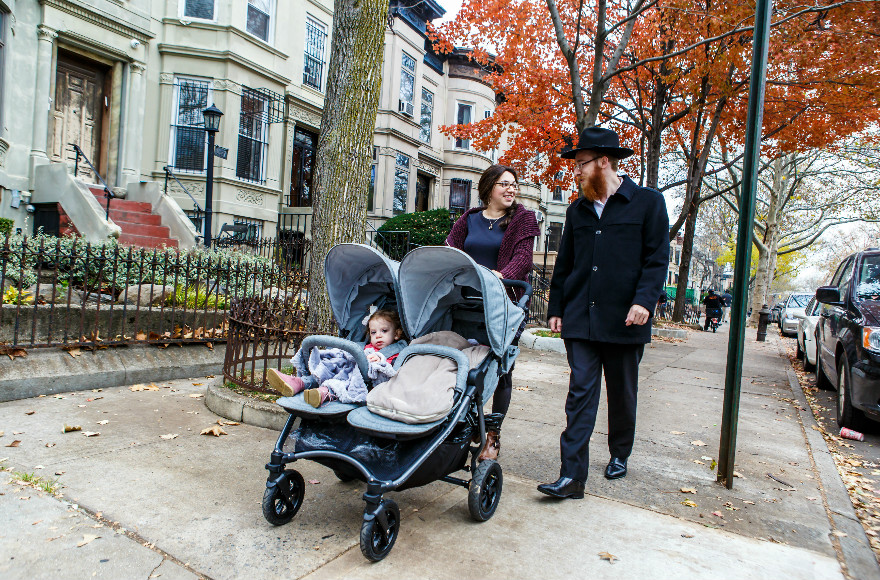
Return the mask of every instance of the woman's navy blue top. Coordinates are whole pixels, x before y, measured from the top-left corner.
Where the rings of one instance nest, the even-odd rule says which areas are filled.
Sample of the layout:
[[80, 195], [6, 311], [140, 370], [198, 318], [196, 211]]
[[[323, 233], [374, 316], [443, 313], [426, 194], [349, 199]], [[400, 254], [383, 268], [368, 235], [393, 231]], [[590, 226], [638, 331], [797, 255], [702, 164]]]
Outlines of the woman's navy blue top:
[[[464, 242], [463, 249], [476, 263], [493, 270], [497, 270], [498, 256], [504, 233], [499, 224], [503, 220], [503, 216], [497, 220], [490, 220], [484, 217], [480, 210], [469, 215], [467, 219], [467, 235]], [[488, 229], [491, 223], [493, 225], [492, 229]]]

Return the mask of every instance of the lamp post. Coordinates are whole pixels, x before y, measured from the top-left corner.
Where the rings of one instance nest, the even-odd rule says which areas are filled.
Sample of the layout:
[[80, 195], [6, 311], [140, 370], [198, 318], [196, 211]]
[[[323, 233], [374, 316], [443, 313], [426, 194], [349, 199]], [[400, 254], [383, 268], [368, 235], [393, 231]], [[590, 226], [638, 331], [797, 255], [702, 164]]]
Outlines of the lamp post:
[[203, 111], [204, 125], [208, 135], [205, 207], [204, 234], [204, 242], [206, 247], [210, 248], [211, 244], [212, 228], [212, 207], [214, 156], [214, 146], [215, 134], [219, 129], [220, 119], [223, 115], [222, 111], [213, 104]]

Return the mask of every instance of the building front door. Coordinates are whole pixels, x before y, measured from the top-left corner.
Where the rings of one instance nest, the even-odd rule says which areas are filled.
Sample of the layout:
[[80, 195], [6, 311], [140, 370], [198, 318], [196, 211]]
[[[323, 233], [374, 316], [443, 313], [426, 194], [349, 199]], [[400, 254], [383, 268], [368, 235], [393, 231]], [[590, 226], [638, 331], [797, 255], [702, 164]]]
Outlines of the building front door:
[[[53, 104], [51, 159], [58, 162], [67, 162], [73, 170], [76, 153], [71, 145], [77, 144], [102, 175], [106, 173], [105, 131], [110, 99], [108, 83], [110, 76], [108, 68], [65, 52], [59, 51], [57, 64], [55, 98]], [[81, 179], [92, 182], [96, 180], [86, 164], [80, 159], [78, 172]]]

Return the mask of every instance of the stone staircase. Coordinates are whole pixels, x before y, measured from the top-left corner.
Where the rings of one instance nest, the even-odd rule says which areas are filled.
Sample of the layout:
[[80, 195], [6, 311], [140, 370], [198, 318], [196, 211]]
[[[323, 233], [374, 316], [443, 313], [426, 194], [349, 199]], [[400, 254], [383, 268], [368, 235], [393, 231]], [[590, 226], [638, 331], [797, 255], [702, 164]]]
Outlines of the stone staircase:
[[[118, 240], [120, 244], [151, 248], [172, 247], [178, 247], [178, 240], [171, 238], [169, 227], [162, 225], [162, 217], [152, 213], [151, 203], [113, 198], [110, 202], [109, 218], [121, 228], [122, 232]], [[104, 190], [98, 186], [88, 188], [97, 199], [102, 208], [106, 207], [106, 200]]]

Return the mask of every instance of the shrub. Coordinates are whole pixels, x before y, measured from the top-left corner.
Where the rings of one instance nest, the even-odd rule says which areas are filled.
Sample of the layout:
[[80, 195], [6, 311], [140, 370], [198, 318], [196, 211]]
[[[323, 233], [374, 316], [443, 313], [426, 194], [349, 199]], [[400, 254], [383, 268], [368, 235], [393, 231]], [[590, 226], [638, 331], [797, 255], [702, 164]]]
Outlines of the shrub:
[[33, 296], [28, 292], [23, 289], [20, 293], [17, 288], [10, 285], [0, 298], [0, 303], [5, 304], [29, 304], [33, 302]]
[[13, 230], [14, 222], [12, 219], [6, 218], [0, 218], [0, 236], [11, 234]]
[[165, 299], [168, 305], [185, 306], [190, 309], [213, 309], [211, 308], [223, 309], [227, 309], [227, 302], [226, 298], [215, 291], [210, 294], [208, 288], [201, 284], [197, 284], [194, 286], [176, 286], [174, 294]]
[[378, 230], [381, 235], [377, 236], [377, 243], [387, 254], [395, 258], [402, 257], [410, 248], [405, 247], [406, 241], [404, 236], [397, 236], [386, 232], [409, 232], [409, 244], [414, 245], [444, 245], [450, 230], [451, 224], [448, 210], [442, 208], [428, 211], [403, 214], [394, 217], [385, 222]]

